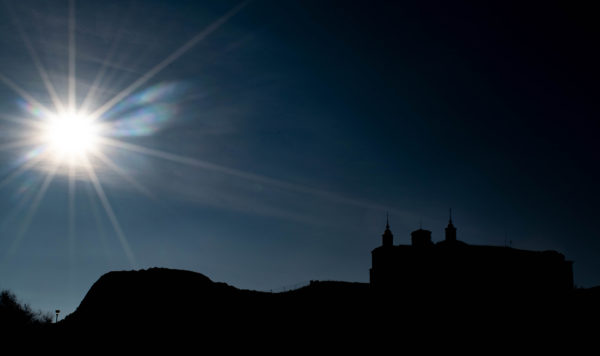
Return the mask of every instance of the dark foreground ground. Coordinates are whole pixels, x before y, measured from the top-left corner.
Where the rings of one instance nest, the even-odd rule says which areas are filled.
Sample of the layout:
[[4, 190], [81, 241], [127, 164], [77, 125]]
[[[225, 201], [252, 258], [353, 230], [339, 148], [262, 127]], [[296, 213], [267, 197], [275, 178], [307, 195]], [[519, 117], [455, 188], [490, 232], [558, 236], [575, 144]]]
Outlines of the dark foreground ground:
[[309, 349], [327, 346], [331, 350], [376, 349], [380, 348], [399, 347], [404, 343], [417, 344], [424, 348], [473, 345], [472, 340], [486, 341], [488, 345], [500, 346], [525, 341], [538, 345], [550, 346], [554, 343], [589, 338], [599, 330], [600, 288], [580, 289], [553, 295], [508, 293], [472, 290], [466, 291], [413, 291], [379, 292], [372, 290], [368, 284], [343, 282], [313, 282], [308, 286], [284, 293], [272, 293], [241, 290], [223, 283], [215, 283], [202, 274], [186, 271], [154, 268], [140, 271], [111, 272], [101, 277], [91, 288], [76, 311], [58, 323], [16, 332], [32, 334], [32, 340], [60, 345], [83, 345], [81, 350], [108, 349], [124, 344], [137, 349], [190, 347], [224, 351]]

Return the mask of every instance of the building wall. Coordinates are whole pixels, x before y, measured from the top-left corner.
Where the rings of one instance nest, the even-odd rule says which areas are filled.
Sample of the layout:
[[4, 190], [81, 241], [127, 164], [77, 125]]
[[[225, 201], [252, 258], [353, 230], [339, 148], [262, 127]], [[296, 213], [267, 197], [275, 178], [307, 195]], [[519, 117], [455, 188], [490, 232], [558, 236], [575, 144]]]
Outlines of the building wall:
[[562, 254], [552, 251], [541, 252], [520, 250], [504, 247], [460, 245], [452, 246], [438, 246], [410, 246], [406, 245], [379, 247], [372, 251], [371, 285], [375, 288], [402, 291], [459, 291], [516, 292], [540, 292], [563, 291], [573, 288], [572, 262], [566, 260]]

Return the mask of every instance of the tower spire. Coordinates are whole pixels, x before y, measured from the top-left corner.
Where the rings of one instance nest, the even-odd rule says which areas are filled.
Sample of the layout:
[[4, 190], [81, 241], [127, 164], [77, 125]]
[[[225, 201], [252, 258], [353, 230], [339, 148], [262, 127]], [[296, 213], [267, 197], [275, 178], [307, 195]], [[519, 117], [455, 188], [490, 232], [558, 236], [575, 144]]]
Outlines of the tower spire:
[[456, 230], [457, 230], [454, 226], [452, 222], [452, 212], [450, 207], [449, 210], [449, 221], [448, 225], [445, 229], [445, 233], [446, 241], [456, 241]]
[[393, 235], [390, 229], [389, 224], [389, 215], [386, 211], [386, 227], [384, 232], [382, 236], [382, 245], [385, 246], [393, 246]]

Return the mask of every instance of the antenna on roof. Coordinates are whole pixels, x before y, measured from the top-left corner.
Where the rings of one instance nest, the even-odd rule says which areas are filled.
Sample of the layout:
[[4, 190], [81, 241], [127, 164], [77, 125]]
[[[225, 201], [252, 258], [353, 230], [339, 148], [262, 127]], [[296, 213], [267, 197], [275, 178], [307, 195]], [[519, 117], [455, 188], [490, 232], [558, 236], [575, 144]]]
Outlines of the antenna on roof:
[[386, 229], [389, 229], [389, 214], [386, 210]]
[[452, 223], [452, 212], [450, 207], [449, 210], [449, 222]]

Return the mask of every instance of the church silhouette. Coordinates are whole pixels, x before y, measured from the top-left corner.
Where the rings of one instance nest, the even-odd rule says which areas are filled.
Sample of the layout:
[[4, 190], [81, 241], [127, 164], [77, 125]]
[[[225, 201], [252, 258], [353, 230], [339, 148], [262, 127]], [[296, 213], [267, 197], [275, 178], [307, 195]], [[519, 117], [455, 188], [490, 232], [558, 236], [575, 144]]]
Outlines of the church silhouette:
[[373, 290], [416, 295], [433, 292], [449, 297], [456, 296], [490, 294], [494, 296], [505, 295], [556, 295], [573, 290], [573, 278], [572, 261], [566, 261], [564, 255], [555, 251], [533, 251], [517, 249], [505, 246], [492, 246], [470, 245], [457, 239], [457, 230], [450, 215], [449, 223], [445, 229], [445, 239], [436, 243], [432, 242], [431, 231], [420, 228], [411, 232], [411, 245], [394, 245], [388, 219], [382, 238], [382, 245], [372, 250], [372, 267], [370, 271], [370, 283]]

